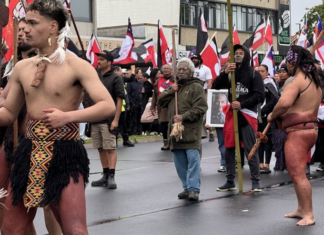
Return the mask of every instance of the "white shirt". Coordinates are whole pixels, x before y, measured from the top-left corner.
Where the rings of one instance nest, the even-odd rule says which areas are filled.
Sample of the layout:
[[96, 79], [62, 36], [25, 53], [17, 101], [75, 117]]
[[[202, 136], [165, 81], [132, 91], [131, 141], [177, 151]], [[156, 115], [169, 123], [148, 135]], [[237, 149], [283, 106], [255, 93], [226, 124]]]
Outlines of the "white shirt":
[[196, 67], [195, 70], [193, 77], [198, 78], [202, 81], [204, 82], [204, 89], [207, 89], [207, 80], [211, 80], [212, 78], [211, 70], [206, 66], [204, 65], [200, 65], [200, 67]]

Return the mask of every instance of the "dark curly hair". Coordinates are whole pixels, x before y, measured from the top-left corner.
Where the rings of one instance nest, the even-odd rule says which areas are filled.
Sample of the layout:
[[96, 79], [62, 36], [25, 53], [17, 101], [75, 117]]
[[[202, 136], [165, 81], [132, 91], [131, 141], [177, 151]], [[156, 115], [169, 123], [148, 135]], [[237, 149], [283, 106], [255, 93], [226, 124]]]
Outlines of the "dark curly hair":
[[63, 28], [64, 28], [69, 17], [66, 9], [63, 5], [59, 0], [34, 0], [33, 2], [28, 5], [27, 11], [36, 11], [41, 15], [57, 21], [59, 26], [59, 31]]
[[316, 67], [315, 66], [316, 61], [310, 52], [306, 49], [300, 46], [296, 45], [292, 45], [289, 50], [287, 54], [286, 60], [291, 64], [294, 65], [293, 75], [295, 75], [298, 68], [305, 73], [305, 79], [308, 77], [315, 83], [317, 88], [321, 86]]

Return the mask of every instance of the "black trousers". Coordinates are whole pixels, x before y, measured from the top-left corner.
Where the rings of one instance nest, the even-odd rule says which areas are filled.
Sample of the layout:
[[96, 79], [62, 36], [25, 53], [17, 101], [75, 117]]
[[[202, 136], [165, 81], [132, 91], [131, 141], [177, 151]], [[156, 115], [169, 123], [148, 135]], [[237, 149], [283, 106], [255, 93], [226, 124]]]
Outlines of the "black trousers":
[[125, 111], [123, 112], [121, 112], [121, 113], [118, 124], [119, 133], [120, 133], [122, 137], [124, 142], [126, 142], [129, 138], [127, 130], [126, 121], [127, 112]]
[[139, 105], [132, 105], [130, 109], [130, 133], [134, 135], [141, 135], [142, 133], [142, 126], [140, 121], [141, 117], [141, 106]]

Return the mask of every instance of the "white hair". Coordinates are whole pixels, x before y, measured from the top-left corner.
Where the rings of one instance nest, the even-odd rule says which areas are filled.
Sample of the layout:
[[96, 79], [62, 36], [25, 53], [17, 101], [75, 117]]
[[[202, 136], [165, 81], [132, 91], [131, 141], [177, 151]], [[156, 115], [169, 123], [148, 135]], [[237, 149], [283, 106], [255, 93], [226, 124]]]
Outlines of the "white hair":
[[192, 70], [190, 71], [194, 73], [195, 69], [195, 67], [191, 59], [189, 59], [184, 57], [180, 59], [177, 64], [177, 69], [179, 65], [179, 63], [184, 62], [185, 62], [189, 65], [189, 69]]

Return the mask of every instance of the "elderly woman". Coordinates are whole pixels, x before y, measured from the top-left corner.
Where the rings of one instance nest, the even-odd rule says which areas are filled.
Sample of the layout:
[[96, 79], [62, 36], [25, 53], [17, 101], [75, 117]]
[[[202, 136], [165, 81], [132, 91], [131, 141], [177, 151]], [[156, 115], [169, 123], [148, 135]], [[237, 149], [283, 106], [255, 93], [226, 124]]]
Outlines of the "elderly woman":
[[[198, 79], [193, 78], [195, 67], [192, 61], [186, 58], [182, 58], [178, 63], [176, 72], [179, 79], [178, 84], [174, 84], [168, 89], [162, 92], [158, 99], [159, 104], [163, 107], [167, 107], [169, 120], [168, 130], [168, 134], [170, 134], [174, 123], [178, 122], [182, 122], [184, 129], [182, 136], [178, 141], [173, 137], [169, 138], [170, 149], [173, 153], [175, 166], [179, 177], [182, 183], [184, 191], [178, 194], [179, 199], [188, 199], [191, 201], [199, 201], [200, 185], [200, 158], [199, 151], [201, 143], [201, 132], [203, 117], [207, 109], [207, 105], [206, 98], [203, 87], [203, 82]], [[178, 91], [178, 114], [175, 113], [175, 97], [174, 93]]]

